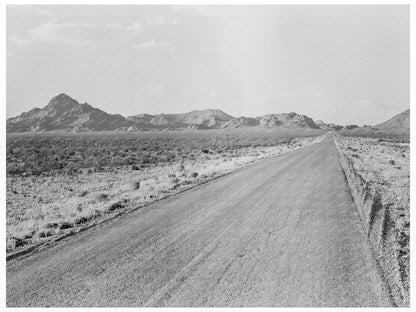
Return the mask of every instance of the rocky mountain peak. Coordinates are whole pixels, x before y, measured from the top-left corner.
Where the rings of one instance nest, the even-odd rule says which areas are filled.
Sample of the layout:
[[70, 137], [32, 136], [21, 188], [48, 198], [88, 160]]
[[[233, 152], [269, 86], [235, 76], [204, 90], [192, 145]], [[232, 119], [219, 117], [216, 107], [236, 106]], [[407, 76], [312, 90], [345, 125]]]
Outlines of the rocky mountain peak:
[[50, 101], [46, 107], [46, 109], [51, 110], [60, 109], [72, 109], [75, 105], [79, 105], [79, 103], [78, 102], [67, 95], [63, 93], [61, 93], [50, 100]]

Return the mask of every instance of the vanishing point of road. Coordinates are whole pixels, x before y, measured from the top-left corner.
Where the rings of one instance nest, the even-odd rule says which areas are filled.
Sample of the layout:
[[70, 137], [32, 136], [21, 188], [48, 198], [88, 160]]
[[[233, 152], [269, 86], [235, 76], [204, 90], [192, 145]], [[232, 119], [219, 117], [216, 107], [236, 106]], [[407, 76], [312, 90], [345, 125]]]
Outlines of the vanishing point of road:
[[323, 141], [252, 165], [225, 176], [135, 211], [62, 241], [52, 247], [23, 258], [7, 261], [7, 306], [117, 306], [121, 307], [156, 306], [267, 306], [273, 307], [292, 306], [391, 306], [388, 294], [380, 277], [368, 247], [365, 235], [345, 181], [333, 137], [328, 134]]

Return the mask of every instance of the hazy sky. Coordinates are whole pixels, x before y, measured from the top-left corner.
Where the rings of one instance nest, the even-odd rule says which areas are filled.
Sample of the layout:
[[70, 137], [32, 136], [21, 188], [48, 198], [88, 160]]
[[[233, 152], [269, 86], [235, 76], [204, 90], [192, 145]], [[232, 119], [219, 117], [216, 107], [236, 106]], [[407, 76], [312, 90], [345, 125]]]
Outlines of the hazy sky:
[[269, 113], [297, 112], [323, 121], [344, 124], [374, 124], [385, 120], [409, 107], [409, 6], [7, 6], [7, 116], [11, 117], [35, 107], [44, 107], [52, 97], [60, 93], [65, 93], [82, 103], [86, 102], [110, 113], [119, 113], [125, 116], [141, 113], [184, 112], [197, 109], [218, 108], [235, 116], [258, 116]]

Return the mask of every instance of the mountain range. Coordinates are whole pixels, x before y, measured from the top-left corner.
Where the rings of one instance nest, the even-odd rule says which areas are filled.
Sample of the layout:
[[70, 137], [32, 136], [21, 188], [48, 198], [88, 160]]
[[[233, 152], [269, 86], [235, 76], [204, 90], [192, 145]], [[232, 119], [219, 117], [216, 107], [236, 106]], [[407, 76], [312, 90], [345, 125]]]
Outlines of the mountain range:
[[[234, 117], [218, 109], [195, 110], [187, 113], [173, 114], [140, 114], [132, 116], [126, 118], [118, 114], [109, 114], [86, 103], [81, 104], [64, 93], [55, 96], [43, 109], [35, 108], [18, 116], [6, 120], [7, 133], [24, 132], [38, 132], [57, 131], [74, 132], [97, 131], [125, 131], [130, 132], [152, 130], [199, 130], [206, 129], [255, 127], [270, 128], [295, 128], [331, 130], [352, 129], [358, 127], [354, 125], [343, 126], [330, 123], [328, 124], [321, 121], [315, 121], [307, 116], [295, 113], [270, 114], [258, 117]], [[393, 129], [404, 126], [409, 128], [409, 120], [405, 112], [378, 126]]]
[[382, 123], [375, 125], [374, 128], [375, 128], [386, 131], [410, 131], [410, 109], [408, 109], [403, 112]]
[[349, 129], [351, 134], [358, 135], [369, 135], [377, 133], [387, 134], [404, 135], [410, 135], [410, 109], [408, 109], [403, 112], [394, 116], [390, 119], [382, 123], [372, 126], [356, 127]]

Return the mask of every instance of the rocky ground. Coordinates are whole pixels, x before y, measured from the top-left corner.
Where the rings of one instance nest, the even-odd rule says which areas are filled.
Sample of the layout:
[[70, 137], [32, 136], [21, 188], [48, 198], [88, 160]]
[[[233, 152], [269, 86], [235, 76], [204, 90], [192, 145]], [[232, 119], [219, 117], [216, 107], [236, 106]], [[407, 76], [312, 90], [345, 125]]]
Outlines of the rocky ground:
[[397, 140], [377, 138], [351, 137], [338, 136], [337, 139], [341, 154], [341, 160], [352, 195], [365, 229], [368, 234], [369, 243], [381, 271], [397, 305], [401, 306], [409, 304], [409, 265], [410, 251], [409, 247], [410, 231], [410, 144], [401, 139]]

